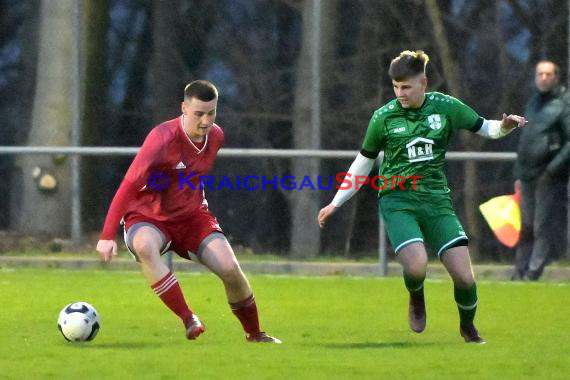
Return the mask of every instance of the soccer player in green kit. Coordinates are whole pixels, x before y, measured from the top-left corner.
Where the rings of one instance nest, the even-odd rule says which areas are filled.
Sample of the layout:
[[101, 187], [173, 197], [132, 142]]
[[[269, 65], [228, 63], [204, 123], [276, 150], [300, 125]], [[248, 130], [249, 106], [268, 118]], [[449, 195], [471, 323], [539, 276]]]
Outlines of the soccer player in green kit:
[[[345, 178], [352, 179], [369, 174], [380, 151], [384, 150], [384, 159], [380, 168], [380, 174], [392, 182], [379, 191], [379, 206], [387, 227], [388, 235], [403, 270], [404, 281], [410, 295], [409, 308], [409, 323], [412, 330], [420, 334], [426, 327], [426, 314], [423, 284], [426, 276], [427, 256], [424, 241], [434, 249], [453, 280], [455, 297], [460, 317], [460, 333], [466, 342], [485, 343], [473, 323], [477, 305], [477, 293], [467, 245], [468, 239], [454, 211], [446, 178], [443, 169], [448, 142], [456, 130], [465, 129], [487, 138], [499, 138], [526, 124], [526, 120], [521, 116], [503, 114], [502, 120], [486, 120], [456, 98], [437, 92], [426, 92], [427, 82], [425, 69], [430, 57], [422, 51], [404, 51], [390, 63], [389, 72], [396, 98], [375, 111], [370, 121], [361, 150], [350, 167]], [[329, 217], [358, 190], [357, 186], [341, 186], [330, 204], [320, 210], [317, 221], [322, 228]], [[397, 182], [392, 181], [400, 176]]]

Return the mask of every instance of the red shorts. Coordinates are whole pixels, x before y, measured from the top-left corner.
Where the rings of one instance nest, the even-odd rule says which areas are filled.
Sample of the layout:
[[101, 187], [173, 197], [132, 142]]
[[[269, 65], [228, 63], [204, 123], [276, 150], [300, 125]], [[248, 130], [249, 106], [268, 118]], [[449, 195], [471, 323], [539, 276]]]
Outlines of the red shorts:
[[130, 213], [125, 219], [124, 225], [125, 235], [132, 226], [138, 223], [147, 223], [151, 224], [160, 230], [165, 237], [168, 249], [173, 251], [183, 258], [190, 259], [189, 251], [194, 254], [198, 254], [198, 250], [202, 241], [210, 234], [215, 232], [224, 233], [215, 217], [206, 206], [202, 206], [191, 214], [185, 220], [173, 222], [169, 221], [156, 221], [149, 217], [134, 213]]

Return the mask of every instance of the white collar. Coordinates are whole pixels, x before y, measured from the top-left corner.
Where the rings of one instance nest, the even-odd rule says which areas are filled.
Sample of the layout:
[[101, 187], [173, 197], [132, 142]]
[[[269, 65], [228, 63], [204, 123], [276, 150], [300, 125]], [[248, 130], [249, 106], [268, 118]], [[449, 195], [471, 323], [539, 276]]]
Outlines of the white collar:
[[184, 119], [184, 113], [181, 118], [181, 121], [180, 126], [184, 135], [197, 152], [199, 154], [206, 148], [208, 141], [208, 133], [205, 137], [204, 144], [201, 149], [198, 148], [190, 138], [186, 132], [183, 127]]

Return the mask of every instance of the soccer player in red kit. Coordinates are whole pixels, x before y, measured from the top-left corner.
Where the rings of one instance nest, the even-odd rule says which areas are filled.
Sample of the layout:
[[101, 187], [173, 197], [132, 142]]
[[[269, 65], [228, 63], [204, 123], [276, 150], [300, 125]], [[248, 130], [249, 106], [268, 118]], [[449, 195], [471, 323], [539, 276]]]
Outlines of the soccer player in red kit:
[[187, 339], [195, 339], [205, 331], [205, 326], [188, 306], [175, 276], [161, 259], [161, 255], [170, 249], [183, 258], [196, 260], [204, 265], [222, 280], [230, 307], [243, 326], [248, 341], [282, 343], [279, 339], [270, 336], [260, 330], [257, 307], [251, 287], [238, 262], [215, 217], [209, 210], [199, 178], [209, 172], [224, 141], [223, 130], [215, 123], [218, 94], [216, 87], [211, 82], [199, 80], [189, 83], [185, 88], [181, 116], [158, 125], [149, 134], [135, 157], [111, 203], [97, 247], [98, 252], [104, 261], [109, 261], [117, 252], [115, 237], [117, 227], [123, 219], [125, 243], [134, 258], [140, 263], [145, 277], [153, 290], [160, 298], [184, 323]]

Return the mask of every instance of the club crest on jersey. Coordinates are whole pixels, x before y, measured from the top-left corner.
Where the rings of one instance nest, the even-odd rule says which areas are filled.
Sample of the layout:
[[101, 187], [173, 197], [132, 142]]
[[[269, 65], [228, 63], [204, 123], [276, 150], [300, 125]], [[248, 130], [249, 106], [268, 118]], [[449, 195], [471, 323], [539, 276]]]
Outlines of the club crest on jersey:
[[179, 170], [186, 169], [186, 165], [181, 161], [176, 165], [175, 169]]
[[431, 129], [436, 130], [440, 129], [442, 126], [441, 116], [438, 114], [433, 114], [428, 116], [428, 120], [429, 126]]
[[425, 161], [433, 159], [433, 146], [434, 142], [433, 140], [420, 137], [413, 140], [406, 145], [407, 150], [408, 154], [409, 162], [418, 162]]

